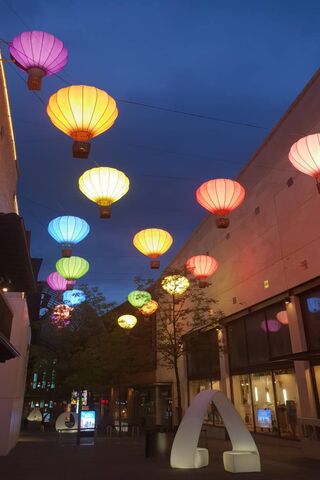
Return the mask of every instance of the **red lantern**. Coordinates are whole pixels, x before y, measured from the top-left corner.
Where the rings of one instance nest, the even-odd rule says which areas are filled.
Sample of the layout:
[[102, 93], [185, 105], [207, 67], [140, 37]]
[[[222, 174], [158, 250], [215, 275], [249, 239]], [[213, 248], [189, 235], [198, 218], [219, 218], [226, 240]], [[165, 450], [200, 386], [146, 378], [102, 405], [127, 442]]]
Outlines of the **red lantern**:
[[198, 203], [212, 213], [218, 216], [216, 220], [216, 224], [218, 228], [227, 228], [229, 225], [229, 219], [224, 217], [227, 215], [241, 204], [244, 199], [245, 194], [245, 190], [238, 182], [228, 179], [213, 179], [202, 184], [196, 191], [196, 196]]
[[295, 168], [301, 172], [316, 178], [318, 190], [320, 194], [320, 134], [311, 134], [300, 139], [295, 143], [292, 146], [289, 153], [289, 159]]
[[187, 260], [186, 265], [187, 271], [196, 277], [199, 281], [199, 287], [203, 288], [206, 284], [202, 281], [210, 276], [218, 269], [218, 264], [217, 260], [213, 257], [206, 255], [199, 255], [191, 257]]

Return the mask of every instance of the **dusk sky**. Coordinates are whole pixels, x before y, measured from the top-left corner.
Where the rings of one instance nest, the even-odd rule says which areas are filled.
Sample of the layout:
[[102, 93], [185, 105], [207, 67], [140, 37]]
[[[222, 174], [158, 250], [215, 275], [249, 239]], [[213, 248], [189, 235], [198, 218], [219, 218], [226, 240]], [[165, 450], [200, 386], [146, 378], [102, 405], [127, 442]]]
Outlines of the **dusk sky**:
[[[149, 277], [159, 275], [149, 270], [149, 261], [132, 246], [133, 235], [142, 228], [157, 227], [167, 229], [174, 236], [174, 245], [161, 261], [163, 268], [181, 247], [193, 230], [206, 217], [206, 212], [196, 203], [194, 191], [202, 182], [211, 178], [226, 177], [234, 178], [277, 122], [319, 66], [320, 56], [320, 3], [316, 1], [271, 0], [267, 1], [166, 0], [36, 1], [3, 0], [1, 4], [1, 38], [7, 42], [24, 30], [43, 30], [54, 34], [64, 42], [69, 52], [69, 62], [59, 75], [44, 79], [39, 98], [27, 90], [24, 73], [11, 63], [5, 63], [21, 174], [18, 191], [19, 206], [27, 227], [32, 231], [32, 256], [44, 258], [39, 279], [44, 279], [51, 272], [60, 256], [60, 246], [47, 234], [47, 225], [52, 218], [66, 214], [84, 217], [92, 228], [89, 236], [74, 249], [74, 254], [82, 256], [90, 262], [90, 271], [83, 280], [102, 289], [108, 300], [123, 301], [134, 285], [133, 276]], [[105, 90], [118, 101], [119, 116], [112, 128], [92, 141], [89, 160], [73, 159], [71, 152], [72, 140], [53, 126], [46, 114], [45, 107], [49, 96], [69, 83], [93, 85]], [[79, 175], [96, 164], [118, 168], [127, 174], [131, 183], [130, 191], [114, 206], [111, 220], [100, 220], [97, 206], [80, 193], [77, 186]], [[212, 117], [207, 119], [130, 104], [121, 100], [135, 102]], [[9, 58], [6, 44], [2, 43], [3, 56]], [[263, 127], [241, 126], [237, 122]]]

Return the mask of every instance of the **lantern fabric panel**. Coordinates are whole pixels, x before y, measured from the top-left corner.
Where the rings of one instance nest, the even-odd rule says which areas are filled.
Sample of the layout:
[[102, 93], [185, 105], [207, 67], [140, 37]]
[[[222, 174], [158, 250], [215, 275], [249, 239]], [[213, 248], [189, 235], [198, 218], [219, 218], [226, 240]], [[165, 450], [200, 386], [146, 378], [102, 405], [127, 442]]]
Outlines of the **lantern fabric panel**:
[[202, 184], [196, 191], [196, 196], [198, 203], [210, 212], [221, 216], [226, 215], [240, 205], [244, 199], [245, 194], [245, 190], [238, 182], [228, 179], [213, 179]]
[[189, 272], [197, 278], [201, 280], [210, 277], [216, 271], [218, 267], [218, 263], [215, 258], [207, 255], [197, 255], [189, 258], [186, 264], [186, 267]]
[[150, 258], [158, 258], [168, 250], [171, 246], [173, 242], [173, 239], [170, 233], [164, 230], [156, 228], [151, 228], [149, 229], [142, 230], [136, 234], [133, 239], [133, 244], [141, 253]]
[[78, 217], [72, 216], [62, 216], [54, 219], [49, 223], [48, 230], [49, 234], [60, 244], [67, 244], [69, 245], [76, 244], [83, 240], [88, 234], [90, 230], [88, 223], [84, 220]]
[[27, 71], [29, 68], [39, 68], [44, 71], [46, 76], [52, 75], [60, 71], [66, 64], [68, 60], [68, 52], [62, 41], [49, 33], [35, 30], [24, 32], [14, 38], [10, 44], [9, 49], [11, 55], [16, 61], [19, 67]]
[[128, 192], [130, 184], [128, 177], [121, 171], [114, 168], [106, 167], [98, 167], [85, 171], [79, 179], [79, 189], [85, 196], [100, 206], [109, 206], [122, 197]]
[[104, 91], [92, 86], [78, 85], [66, 87], [59, 90], [50, 97], [47, 107], [47, 113], [50, 119], [55, 126], [76, 141], [88, 141], [112, 127], [118, 115], [118, 112], [115, 100]]
[[145, 291], [142, 291], [136, 290], [131, 292], [128, 296], [128, 300], [131, 305], [137, 308], [141, 308], [142, 307], [151, 300], [151, 296], [149, 292]]
[[164, 290], [171, 295], [180, 295], [184, 293], [189, 287], [189, 282], [187, 278], [181, 275], [171, 275], [163, 278], [161, 285]]
[[72, 290], [68, 290], [64, 292], [63, 296], [63, 300], [65, 304], [72, 307], [78, 305], [82, 303], [86, 300], [86, 296], [82, 290], [74, 289]]
[[57, 272], [52, 272], [47, 278], [47, 283], [52, 290], [60, 292], [65, 291], [67, 287], [67, 282], [65, 278]]
[[71, 256], [72, 257], [62, 258], [57, 261], [56, 266], [57, 271], [67, 280], [76, 280], [82, 277], [88, 272], [89, 268], [89, 264], [86, 260], [81, 257]]
[[295, 143], [292, 146], [289, 153], [289, 159], [292, 164], [295, 168], [301, 172], [320, 180], [320, 134], [311, 134], [300, 139]]
[[129, 330], [133, 328], [137, 323], [137, 319], [134, 315], [126, 314], [119, 317], [117, 322], [120, 327], [126, 330]]
[[142, 306], [139, 310], [144, 316], [149, 316], [156, 312], [158, 310], [159, 306], [159, 304], [154, 300], [150, 300], [149, 302]]

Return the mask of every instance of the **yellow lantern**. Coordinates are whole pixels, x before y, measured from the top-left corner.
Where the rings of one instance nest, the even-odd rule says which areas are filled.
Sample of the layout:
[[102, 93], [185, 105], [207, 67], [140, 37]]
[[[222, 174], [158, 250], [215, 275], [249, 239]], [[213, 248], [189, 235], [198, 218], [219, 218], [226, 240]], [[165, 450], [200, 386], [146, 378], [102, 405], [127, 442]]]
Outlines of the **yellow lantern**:
[[189, 282], [187, 278], [181, 275], [172, 275], [164, 277], [164, 278], [161, 283], [161, 285], [164, 290], [171, 295], [180, 295], [184, 293], [189, 287]]
[[[151, 228], [143, 230], [134, 235], [133, 242], [134, 246], [143, 254], [151, 259], [155, 259], [159, 257], [165, 253], [171, 246], [173, 242], [173, 239], [169, 232], [161, 229], [155, 228]], [[151, 269], [158, 269], [160, 265], [160, 260], [151, 260], [150, 265]]]
[[98, 167], [85, 171], [79, 179], [79, 190], [88, 198], [99, 205], [100, 209], [100, 218], [111, 218], [111, 205], [125, 195], [129, 189], [130, 182], [127, 176], [121, 171], [114, 168], [106, 167]]
[[159, 306], [159, 304], [154, 300], [150, 300], [150, 301], [138, 310], [145, 316], [150, 316], [158, 310]]
[[88, 158], [90, 147], [90, 140], [100, 134], [112, 127], [118, 115], [118, 112], [115, 100], [104, 91], [92, 86], [80, 85], [74, 85], [59, 90], [49, 98], [47, 109], [47, 113], [54, 125], [74, 140], [73, 147], [73, 156], [77, 158]]
[[121, 316], [120, 316], [117, 321], [119, 326], [124, 329], [127, 330], [129, 330], [133, 328], [137, 323], [137, 319], [134, 315], [126, 314]]

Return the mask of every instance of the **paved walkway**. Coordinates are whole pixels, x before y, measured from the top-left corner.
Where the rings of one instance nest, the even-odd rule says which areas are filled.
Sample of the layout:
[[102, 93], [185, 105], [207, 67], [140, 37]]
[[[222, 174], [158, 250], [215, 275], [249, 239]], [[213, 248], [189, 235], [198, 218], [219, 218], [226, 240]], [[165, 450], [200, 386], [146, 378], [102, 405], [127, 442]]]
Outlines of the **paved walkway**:
[[170, 468], [168, 458], [144, 458], [144, 439], [134, 440], [127, 438], [98, 438], [95, 446], [76, 446], [72, 444], [62, 445], [57, 443], [55, 435], [38, 434], [33, 436], [22, 436], [18, 446], [6, 457], [0, 457], [0, 480], [155, 480], [205, 480], [209, 479], [264, 480], [320, 480], [320, 461], [302, 458], [298, 445], [284, 442], [280, 445], [259, 445], [262, 462], [262, 472], [257, 474], [232, 474], [224, 471], [222, 461], [222, 451], [230, 448], [229, 443], [221, 440], [209, 440], [210, 460], [209, 467], [197, 470], [174, 470]]

